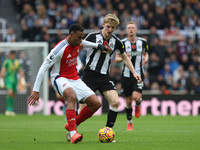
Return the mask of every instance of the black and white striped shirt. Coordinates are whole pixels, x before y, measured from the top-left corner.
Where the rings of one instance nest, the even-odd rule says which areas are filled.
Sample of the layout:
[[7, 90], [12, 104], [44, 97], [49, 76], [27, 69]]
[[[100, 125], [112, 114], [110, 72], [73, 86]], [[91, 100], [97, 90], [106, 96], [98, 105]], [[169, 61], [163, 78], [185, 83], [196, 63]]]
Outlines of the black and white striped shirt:
[[[131, 60], [132, 63], [135, 69], [136, 73], [142, 77], [142, 79], [144, 75], [143, 71], [144, 72], [142, 64], [143, 54], [144, 52], [148, 52], [148, 46], [147, 41], [143, 38], [137, 37], [137, 39], [135, 43], [131, 43], [128, 39], [128, 38], [123, 39], [122, 42], [124, 45], [125, 50], [127, 54]], [[128, 69], [126, 65], [123, 66], [123, 71], [122, 75], [125, 77], [133, 77], [133, 76], [132, 72]]]
[[111, 47], [110, 48], [114, 51], [106, 53], [102, 53], [100, 50], [92, 48], [87, 49], [86, 65], [85, 67], [86, 69], [95, 71], [101, 74], [109, 75], [111, 66], [111, 57], [114, 52], [117, 51], [118, 54], [123, 54], [124, 52], [124, 48], [123, 43], [119, 40], [121, 39], [117, 38], [113, 33], [112, 36], [111, 35], [110, 39], [106, 40], [104, 39], [102, 34], [101, 31], [96, 31], [98, 32], [93, 32], [87, 35], [88, 36], [84, 39], [91, 42], [107, 45]]

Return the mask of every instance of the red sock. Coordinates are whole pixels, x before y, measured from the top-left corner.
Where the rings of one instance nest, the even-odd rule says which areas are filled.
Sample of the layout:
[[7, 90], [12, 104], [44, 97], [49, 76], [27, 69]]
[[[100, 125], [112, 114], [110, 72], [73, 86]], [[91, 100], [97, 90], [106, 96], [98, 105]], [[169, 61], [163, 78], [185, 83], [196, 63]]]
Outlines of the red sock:
[[59, 100], [63, 102], [64, 105], [65, 103], [65, 99], [63, 97]]
[[87, 119], [91, 117], [91, 116], [95, 113], [91, 111], [88, 107], [89, 106], [85, 106], [81, 111], [77, 117], [76, 118], [76, 125], [78, 125], [83, 122]]
[[76, 113], [74, 109], [67, 109], [66, 111], [66, 115], [69, 127], [69, 131], [77, 130], [76, 129]]

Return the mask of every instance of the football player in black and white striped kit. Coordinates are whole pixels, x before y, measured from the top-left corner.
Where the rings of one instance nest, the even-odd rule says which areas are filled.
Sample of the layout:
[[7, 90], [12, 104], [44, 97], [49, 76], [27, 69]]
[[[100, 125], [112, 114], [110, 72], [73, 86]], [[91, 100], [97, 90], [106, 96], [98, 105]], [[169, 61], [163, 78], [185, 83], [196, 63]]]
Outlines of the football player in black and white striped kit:
[[[148, 60], [148, 46], [147, 41], [143, 38], [139, 37], [136, 35], [137, 31], [137, 25], [134, 21], [129, 21], [126, 26], [127, 38], [123, 39], [122, 41], [125, 47], [125, 50], [131, 61], [135, 69], [136, 73], [140, 75], [143, 81], [144, 77], [144, 73], [143, 66], [147, 64]], [[132, 111], [132, 100], [135, 100], [136, 103], [135, 108], [135, 114], [136, 118], [139, 118], [140, 114], [140, 105], [142, 98], [143, 82], [139, 84], [132, 74], [128, 68], [124, 65], [123, 67], [122, 78], [122, 86], [126, 101], [126, 105], [125, 110], [128, 122], [128, 126], [127, 130], [131, 131], [132, 129], [133, 131]], [[120, 62], [123, 60], [117, 54], [115, 58], [116, 62]]]
[[103, 96], [107, 99], [110, 105], [110, 109], [109, 109], [107, 118], [107, 122], [106, 126], [109, 127], [113, 128], [114, 125], [116, 120], [118, 111], [119, 103], [119, 99], [117, 91], [115, 86], [109, 75], [111, 66], [111, 59], [112, 53], [113, 55], [116, 50], [121, 57], [124, 63], [130, 69], [133, 74], [134, 77], [141, 82], [141, 77], [136, 73], [132, 64], [130, 60], [126, 54], [124, 50], [124, 47], [122, 43], [113, 33], [119, 23], [119, 20], [115, 14], [107, 14], [104, 18], [102, 25], [103, 25], [103, 29], [99, 31], [88, 34], [88, 36], [84, 39], [87, 41], [104, 44], [104, 45], [108, 45], [112, 50], [111, 52], [100, 51], [99, 49], [87, 49], [86, 65], [84, 71], [83, 70], [82, 80], [94, 91], [99, 90]]

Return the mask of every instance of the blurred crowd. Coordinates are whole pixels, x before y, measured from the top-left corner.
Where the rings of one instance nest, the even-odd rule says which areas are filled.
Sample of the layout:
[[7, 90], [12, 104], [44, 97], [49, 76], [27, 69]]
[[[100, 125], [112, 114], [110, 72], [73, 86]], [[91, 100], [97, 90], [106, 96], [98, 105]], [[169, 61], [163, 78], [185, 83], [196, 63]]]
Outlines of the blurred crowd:
[[[102, 28], [102, 23], [104, 16], [108, 13], [115, 13], [118, 17], [120, 21], [120, 25], [116, 28], [120, 31], [117, 35], [120, 39], [126, 38], [125, 28], [128, 21], [132, 20], [136, 22], [139, 30], [146, 30], [149, 32], [142, 34], [138, 32], [138, 36], [145, 38], [148, 42], [149, 48], [149, 62], [145, 69], [144, 90], [160, 91], [164, 94], [173, 94], [173, 91], [179, 91], [183, 93], [200, 93], [200, 2], [197, 0], [127, 0], [123, 1], [119, 0], [13, 0], [19, 20], [21, 25], [22, 33], [20, 37], [16, 37], [12, 27], [8, 31], [7, 37], [3, 41], [9, 42], [22, 41], [45, 41], [49, 43], [49, 49], [51, 49], [61, 40], [67, 36], [67, 33], [63, 33], [61, 29], [67, 29], [74, 23], [79, 23], [83, 25], [85, 29], [89, 29], [98, 30]], [[122, 64], [118, 64], [113, 61], [113, 66], [111, 70], [111, 75], [119, 91], [121, 90], [121, 72]], [[84, 49], [80, 54], [81, 61], [85, 64], [85, 56], [86, 52]], [[47, 29], [57, 29], [57, 34], [50, 34]]]

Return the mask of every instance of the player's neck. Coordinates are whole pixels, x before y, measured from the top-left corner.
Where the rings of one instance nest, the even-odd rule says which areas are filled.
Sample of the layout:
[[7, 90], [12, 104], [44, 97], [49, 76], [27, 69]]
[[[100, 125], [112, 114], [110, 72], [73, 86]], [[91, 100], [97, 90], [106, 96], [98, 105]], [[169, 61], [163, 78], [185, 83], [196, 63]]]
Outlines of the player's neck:
[[128, 35], [128, 39], [131, 43], [135, 43], [137, 39], [136, 35]]
[[102, 31], [101, 31], [104, 39], [106, 40], [110, 39], [111, 36], [108, 36], [106, 35], [104, 30], [102, 28]]
[[71, 40], [70, 36], [69, 35], [66, 39], [70, 46], [74, 47], [75, 46]]

